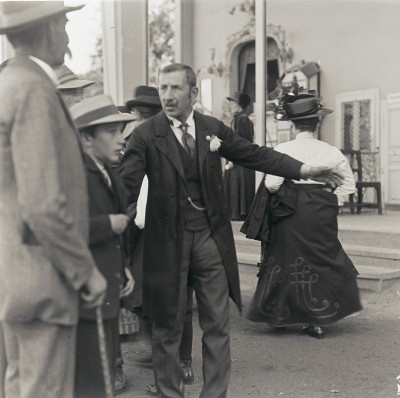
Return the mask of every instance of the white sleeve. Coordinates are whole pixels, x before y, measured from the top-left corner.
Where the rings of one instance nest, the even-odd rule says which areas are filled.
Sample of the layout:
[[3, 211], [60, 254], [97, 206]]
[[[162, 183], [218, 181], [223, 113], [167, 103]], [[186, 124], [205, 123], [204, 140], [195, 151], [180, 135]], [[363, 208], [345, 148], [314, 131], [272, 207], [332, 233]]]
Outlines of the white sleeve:
[[355, 182], [353, 171], [352, 171], [348, 161], [344, 155], [338, 149], [338, 164], [334, 167], [338, 169], [344, 174], [344, 180], [342, 184], [338, 186], [334, 192], [338, 196], [351, 194], [355, 192], [356, 187]]
[[[264, 183], [269, 192], [273, 193], [278, 191], [284, 180], [284, 177], [277, 176], [269, 174], [267, 174]], [[285, 152], [281, 150], [280, 145], [277, 145], [273, 150], [283, 153]]]
[[137, 213], [136, 217], [134, 221], [138, 228], [143, 229], [145, 225], [145, 218], [147, 201], [148, 191], [148, 180], [147, 176], [144, 176], [141, 187], [137, 203]]

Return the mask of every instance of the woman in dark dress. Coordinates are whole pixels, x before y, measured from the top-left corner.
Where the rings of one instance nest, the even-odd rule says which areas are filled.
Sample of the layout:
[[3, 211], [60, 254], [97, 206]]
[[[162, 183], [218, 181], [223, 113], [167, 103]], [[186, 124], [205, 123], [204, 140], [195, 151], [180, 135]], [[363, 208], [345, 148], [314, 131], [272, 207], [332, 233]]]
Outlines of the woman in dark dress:
[[[231, 220], [245, 220], [254, 197], [255, 189], [255, 171], [251, 170], [238, 165], [234, 165], [228, 161], [226, 168], [224, 179], [224, 186]], [[246, 94], [237, 92], [234, 97], [228, 97], [231, 112], [233, 115], [231, 126], [235, 133], [253, 143], [254, 134], [253, 124], [245, 110], [250, 103], [250, 97]]]
[[258, 284], [250, 305], [247, 317], [251, 321], [268, 323], [276, 328], [296, 323], [310, 323], [303, 331], [313, 337], [324, 338], [324, 327], [362, 309], [356, 282], [357, 271], [338, 240], [338, 199], [342, 195], [353, 193], [355, 188], [353, 175], [346, 159], [338, 149], [313, 137], [319, 123], [319, 116], [332, 112], [322, 107], [317, 97], [307, 93], [295, 95], [284, 95], [278, 102], [276, 118], [280, 120], [292, 120], [298, 133], [295, 140], [278, 145], [275, 149], [308, 164], [322, 164], [339, 167], [345, 176], [343, 183], [334, 189], [326, 187], [315, 181], [293, 181], [274, 176], [266, 176], [265, 185], [269, 193], [269, 215], [270, 227], [268, 241], [262, 243], [262, 258]]

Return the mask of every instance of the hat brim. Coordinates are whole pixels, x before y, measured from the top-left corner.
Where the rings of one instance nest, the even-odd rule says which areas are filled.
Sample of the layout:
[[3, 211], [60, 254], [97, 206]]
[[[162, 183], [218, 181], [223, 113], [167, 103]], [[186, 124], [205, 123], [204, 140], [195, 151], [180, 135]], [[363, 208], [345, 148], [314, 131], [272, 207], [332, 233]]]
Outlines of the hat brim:
[[315, 113], [308, 115], [297, 117], [288, 117], [287, 121], [288, 120], [298, 120], [312, 118], [323, 116], [329, 114], [333, 112], [332, 110], [325, 108], [323, 108], [321, 109]]
[[158, 97], [153, 97], [150, 96], [146, 97], [139, 97], [129, 100], [125, 103], [128, 108], [132, 108], [137, 106], [160, 107], [161, 107], [161, 103]]
[[83, 129], [92, 126], [101, 125], [99, 124], [117, 123], [122, 122], [127, 123], [135, 120], [133, 116], [129, 114], [125, 113], [117, 113], [119, 114], [115, 114], [103, 117], [81, 125], [77, 125], [78, 129]]
[[58, 15], [65, 14], [70, 12], [79, 10], [83, 8], [84, 4], [80, 5], [74, 6], [63, 6], [63, 8], [56, 9], [47, 11], [49, 13], [41, 13], [39, 12], [34, 16], [30, 13], [24, 16], [18, 21], [10, 22], [8, 26], [0, 26], [0, 34], [18, 33], [44, 23]]
[[78, 80], [72, 80], [68, 82], [61, 84], [60, 84], [56, 87], [61, 90], [71, 89], [84, 88], [94, 84], [95, 82], [93, 81], [80, 79]]

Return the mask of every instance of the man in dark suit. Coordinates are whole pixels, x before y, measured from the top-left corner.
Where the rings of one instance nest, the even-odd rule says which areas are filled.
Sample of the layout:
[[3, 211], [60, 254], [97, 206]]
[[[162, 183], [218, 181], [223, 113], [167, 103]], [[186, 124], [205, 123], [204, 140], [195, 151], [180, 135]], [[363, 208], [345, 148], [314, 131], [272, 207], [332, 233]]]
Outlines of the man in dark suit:
[[7, 368], [0, 376], [5, 379], [5, 396], [10, 397], [72, 398], [73, 394], [75, 351], [75, 337], [80, 298], [90, 307], [100, 305], [104, 298], [106, 282], [96, 268], [88, 247], [88, 221], [86, 183], [79, 140], [69, 113], [56, 88], [57, 81], [52, 68], [63, 63], [68, 49], [68, 37], [65, 30], [66, 13], [82, 7], [65, 7], [61, 1], [23, 2], [0, 2], [0, 34], [6, 34], [16, 53], [15, 58], [9, 60], [0, 74], [0, 252], [0, 321], [4, 336], [4, 349], [0, 349], [0, 355]]
[[153, 360], [156, 383], [162, 397], [174, 398], [183, 397], [178, 350], [185, 316], [188, 277], [194, 285], [199, 312], [200, 325], [203, 331], [203, 375], [204, 383], [200, 398], [226, 398], [231, 366], [229, 334], [229, 295], [241, 309], [241, 303], [238, 268], [232, 231], [222, 183], [220, 156], [242, 166], [294, 179], [313, 177], [325, 180], [341, 180], [331, 169], [307, 166], [298, 161], [267, 148], [262, 148], [242, 138], [217, 119], [193, 111], [192, 106], [197, 96], [196, 77], [190, 66], [174, 64], [164, 68], [159, 75], [159, 94], [164, 111], [137, 127], [132, 135], [120, 164], [120, 172], [130, 195], [130, 202], [136, 201], [143, 177], [147, 173], [149, 183], [144, 248], [143, 312], [153, 320]]

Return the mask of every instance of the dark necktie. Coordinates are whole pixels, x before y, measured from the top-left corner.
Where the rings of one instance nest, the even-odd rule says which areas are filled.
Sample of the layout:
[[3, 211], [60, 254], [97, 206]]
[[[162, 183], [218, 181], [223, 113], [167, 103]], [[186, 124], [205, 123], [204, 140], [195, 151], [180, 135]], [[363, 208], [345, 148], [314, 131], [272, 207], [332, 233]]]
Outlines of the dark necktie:
[[195, 149], [195, 141], [193, 137], [188, 133], [188, 123], [184, 123], [179, 126], [183, 133], [182, 137], [182, 141], [184, 148], [191, 157], [192, 158], [194, 157]]

